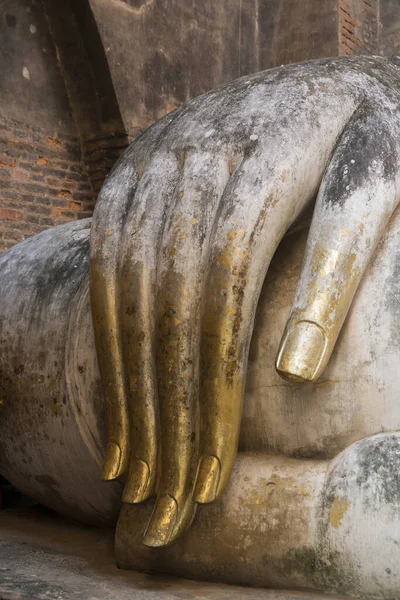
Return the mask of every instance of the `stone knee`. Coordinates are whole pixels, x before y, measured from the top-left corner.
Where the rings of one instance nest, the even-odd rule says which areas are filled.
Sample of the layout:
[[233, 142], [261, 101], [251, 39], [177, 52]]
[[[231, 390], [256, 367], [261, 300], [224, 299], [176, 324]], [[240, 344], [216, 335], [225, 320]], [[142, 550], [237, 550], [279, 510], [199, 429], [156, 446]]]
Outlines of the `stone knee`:
[[334, 589], [352, 595], [394, 597], [400, 585], [400, 480], [399, 472], [400, 456], [400, 432], [373, 435], [351, 445], [333, 460], [328, 470], [321, 502], [318, 529], [317, 553], [318, 571], [321, 575], [321, 587]]

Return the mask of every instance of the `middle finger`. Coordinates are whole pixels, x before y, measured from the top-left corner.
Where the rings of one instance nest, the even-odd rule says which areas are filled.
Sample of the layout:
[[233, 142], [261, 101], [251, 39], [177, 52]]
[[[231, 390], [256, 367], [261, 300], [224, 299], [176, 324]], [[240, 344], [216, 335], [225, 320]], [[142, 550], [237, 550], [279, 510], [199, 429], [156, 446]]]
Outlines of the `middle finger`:
[[175, 191], [175, 202], [165, 228], [160, 261], [158, 304], [157, 372], [159, 391], [161, 431], [161, 468], [157, 502], [143, 542], [149, 546], [163, 546], [173, 541], [189, 524], [194, 514], [195, 507], [192, 497], [198, 446], [198, 369], [200, 314], [204, 267], [210, 233], [220, 198], [229, 176], [227, 161], [224, 157], [205, 152], [190, 151], [182, 167], [182, 178]]

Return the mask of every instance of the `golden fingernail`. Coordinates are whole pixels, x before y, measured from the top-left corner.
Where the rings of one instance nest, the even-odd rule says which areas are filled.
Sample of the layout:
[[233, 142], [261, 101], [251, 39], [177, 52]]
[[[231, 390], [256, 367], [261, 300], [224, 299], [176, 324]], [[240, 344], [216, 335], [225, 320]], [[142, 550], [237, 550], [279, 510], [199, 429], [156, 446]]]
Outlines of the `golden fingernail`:
[[104, 460], [101, 478], [106, 481], [115, 479], [120, 475], [119, 471], [121, 460], [121, 450], [118, 444], [114, 442], [110, 442], [107, 446], [105, 458]]
[[327, 340], [324, 330], [320, 326], [313, 322], [309, 321], [300, 321], [290, 328], [281, 343], [276, 364], [277, 371], [282, 378], [295, 383], [306, 381], [314, 381], [320, 374], [320, 366], [324, 357]]
[[221, 465], [219, 459], [215, 456], [207, 456], [202, 459], [199, 469], [195, 487], [194, 500], [199, 503], [209, 503], [214, 501], [217, 495], [218, 486], [221, 472]]
[[178, 505], [175, 499], [170, 495], [163, 495], [158, 498], [148, 527], [143, 538], [143, 542], [146, 546], [153, 547], [159, 547], [167, 545], [170, 539], [174, 529], [178, 513]]
[[144, 461], [136, 458], [131, 461], [128, 479], [124, 490], [122, 499], [124, 503], [133, 504], [141, 502], [148, 497], [148, 489], [147, 489], [150, 476], [150, 470], [148, 464]]

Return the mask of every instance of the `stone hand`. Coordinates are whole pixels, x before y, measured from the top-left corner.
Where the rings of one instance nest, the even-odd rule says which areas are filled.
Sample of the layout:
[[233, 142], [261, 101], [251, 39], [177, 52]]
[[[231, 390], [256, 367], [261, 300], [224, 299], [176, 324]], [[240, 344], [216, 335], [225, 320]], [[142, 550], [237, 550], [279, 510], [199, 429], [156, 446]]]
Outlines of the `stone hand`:
[[143, 543], [160, 547], [170, 543], [190, 525], [197, 503], [208, 503], [220, 497], [229, 481], [237, 450], [249, 346], [258, 298], [271, 259], [282, 237], [308, 205], [317, 198], [297, 294], [277, 356], [277, 372], [291, 381], [315, 381], [325, 368], [361, 277], [399, 200], [400, 63], [395, 59], [361, 57], [304, 63], [247, 77], [202, 96], [156, 123], [125, 152], [104, 184], [97, 203], [91, 232], [91, 300], [99, 365], [108, 408], [109, 441], [102, 478], [114, 479], [128, 473], [123, 502], [137, 503], [157, 494], [157, 500]]

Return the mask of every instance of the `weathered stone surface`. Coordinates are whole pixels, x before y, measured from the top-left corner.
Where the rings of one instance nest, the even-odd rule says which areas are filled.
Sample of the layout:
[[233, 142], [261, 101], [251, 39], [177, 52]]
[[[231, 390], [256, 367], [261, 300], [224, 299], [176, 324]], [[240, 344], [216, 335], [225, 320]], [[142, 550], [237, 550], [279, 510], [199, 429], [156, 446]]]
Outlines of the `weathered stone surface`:
[[400, 4], [395, 0], [380, 0], [379, 5], [379, 11], [380, 25], [379, 29], [380, 53], [385, 55], [396, 54], [400, 54]]
[[44, 12], [40, 4], [25, 0], [7, 0], [1, 4], [0, 21], [1, 43], [0, 65], [1, 112], [12, 120], [44, 128], [48, 131], [70, 134], [73, 128], [69, 106], [62, 77], [58, 67]]
[[201, 3], [183, 5], [175, 0], [161, 1], [128, 1], [90, 0], [106, 53], [123, 120], [128, 131], [133, 133], [148, 126], [154, 121], [191, 98], [242, 75], [269, 68], [299, 61], [338, 55], [369, 54], [391, 55], [397, 52], [400, 22], [399, 8], [396, 0], [305, 0], [300, 3], [295, 0], [233, 0], [217, 3], [206, 0]]
[[132, 3], [114, 2], [107, 0], [93, 0], [91, 4], [106, 52], [122, 116], [128, 131], [143, 130], [160, 117], [198, 95], [244, 74], [257, 71], [259, 66], [257, 59], [256, 2], [252, 0], [220, 2], [206, 0], [200, 3], [165, 2], [158, 0], [141, 3], [137, 6]]
[[312, 0], [305, 0], [300, 3], [295, 0], [259, 0], [258, 5], [258, 36], [257, 43], [259, 50], [259, 65], [258, 70], [269, 68], [300, 61], [338, 55], [338, 0], [326, 0], [319, 2]]

